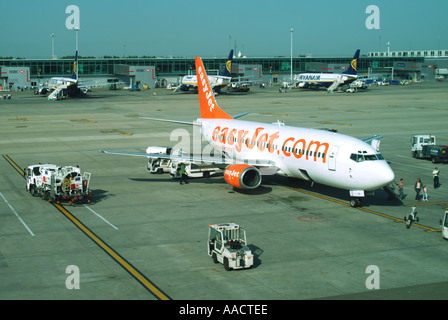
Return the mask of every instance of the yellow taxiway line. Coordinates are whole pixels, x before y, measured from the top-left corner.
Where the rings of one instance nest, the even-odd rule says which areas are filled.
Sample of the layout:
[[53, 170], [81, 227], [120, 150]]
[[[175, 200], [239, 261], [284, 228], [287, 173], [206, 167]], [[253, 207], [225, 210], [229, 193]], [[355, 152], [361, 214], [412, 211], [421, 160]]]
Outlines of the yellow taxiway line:
[[[305, 194], [323, 199], [329, 201], [333, 202], [350, 207], [351, 207], [351, 205], [345, 202], [334, 199], [314, 193], [300, 189], [288, 186], [277, 184], [279, 185], [295, 191], [297, 191]], [[397, 218], [387, 214], [382, 213], [368, 209], [360, 207], [357, 207], [353, 209], [355, 209], [377, 215], [394, 221], [394, 222], [398, 222], [405, 223], [404, 219]], [[412, 225], [423, 229], [427, 231], [428, 232], [441, 232], [441, 229], [436, 229], [416, 223], [413, 223]]]
[[[121, 266], [130, 274], [142, 285], [159, 300], [171, 300], [171, 298], [163, 292], [153, 283], [137, 269], [93, 232], [79, 220], [63, 206], [60, 204], [52, 203], [54, 207], [55, 207], [77, 227], [95, 243], [102, 249], [114, 260]], [[7, 155], [2, 155], [22, 177], [26, 177], [24, 171]]]

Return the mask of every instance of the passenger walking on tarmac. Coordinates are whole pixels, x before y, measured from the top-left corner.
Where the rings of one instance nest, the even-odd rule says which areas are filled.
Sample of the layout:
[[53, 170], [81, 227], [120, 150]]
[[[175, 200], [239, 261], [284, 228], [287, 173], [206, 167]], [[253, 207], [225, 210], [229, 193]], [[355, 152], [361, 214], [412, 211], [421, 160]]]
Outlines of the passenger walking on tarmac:
[[181, 176], [180, 183], [182, 185], [184, 181], [186, 185], [187, 183], [188, 185], [187, 177], [188, 177], [186, 172], [185, 165], [184, 163], [181, 163], [180, 168], [180, 172]]
[[422, 187], [422, 183], [420, 178], [418, 178], [415, 184], [414, 188], [416, 192], [416, 195], [415, 200], [420, 200], [420, 192]]
[[398, 191], [399, 193], [397, 197], [402, 200], [405, 200], [403, 199], [407, 196], [404, 193], [404, 181], [402, 177], [398, 183], [396, 183], [398, 187]]
[[428, 201], [428, 187], [425, 185], [422, 189], [422, 200], [424, 201]]
[[436, 166], [435, 168], [432, 173], [433, 173], [433, 179], [434, 185], [434, 189], [436, 189], [440, 186], [439, 181], [439, 176], [440, 172]]

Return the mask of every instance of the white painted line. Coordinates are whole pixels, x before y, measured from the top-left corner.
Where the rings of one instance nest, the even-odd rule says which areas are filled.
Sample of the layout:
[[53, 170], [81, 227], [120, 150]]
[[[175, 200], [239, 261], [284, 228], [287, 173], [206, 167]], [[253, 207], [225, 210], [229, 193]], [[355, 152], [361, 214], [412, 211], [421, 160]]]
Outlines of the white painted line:
[[5, 198], [1, 192], [0, 191], [0, 196], [2, 197], [5, 202], [13, 212], [19, 220], [21, 222], [31, 235], [31, 236], [35, 236], [33, 232], [31, 230], [19, 215], [15, 210], [9, 203], [6, 198]]
[[112, 224], [99, 214], [97, 213], [92, 209], [86, 205], [84, 203], [84, 206], [98, 217], [108, 224], [113, 228], [116, 230], [117, 230], [119, 229]]
[[[399, 162], [391, 161], [387, 160], [388, 162], [398, 164], [404, 166], [412, 167], [421, 169], [426, 170], [429, 168], [422, 166], [420, 166], [412, 165]], [[397, 155], [395, 156], [409, 159], [414, 159], [412, 158], [404, 156], [398, 155]]]

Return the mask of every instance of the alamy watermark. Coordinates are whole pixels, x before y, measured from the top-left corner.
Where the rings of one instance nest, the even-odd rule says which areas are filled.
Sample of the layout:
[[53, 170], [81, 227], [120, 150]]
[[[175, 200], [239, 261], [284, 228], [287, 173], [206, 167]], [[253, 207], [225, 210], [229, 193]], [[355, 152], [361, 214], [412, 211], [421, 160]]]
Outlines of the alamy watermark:
[[366, 269], [365, 274], [371, 274], [367, 277], [365, 282], [366, 288], [370, 290], [375, 289], [380, 289], [380, 271], [378, 266], [374, 265], [368, 265]]
[[72, 29], [79, 30], [80, 28], [80, 10], [78, 6], [74, 5], [70, 5], [66, 7], [66, 11], [65, 12], [70, 15], [66, 18], [66, 20], [65, 24], [67, 29], [72, 30]]
[[65, 282], [66, 287], [68, 290], [79, 289], [80, 289], [80, 271], [78, 266], [74, 265], [70, 265], [66, 267], [66, 271], [65, 272], [66, 274], [70, 274], [67, 278]]
[[369, 5], [368, 7], [367, 5], [365, 12], [366, 14], [370, 14], [367, 18], [365, 22], [365, 24], [366, 28], [370, 30], [375, 29], [380, 29], [380, 10], [378, 6], [376, 5]]

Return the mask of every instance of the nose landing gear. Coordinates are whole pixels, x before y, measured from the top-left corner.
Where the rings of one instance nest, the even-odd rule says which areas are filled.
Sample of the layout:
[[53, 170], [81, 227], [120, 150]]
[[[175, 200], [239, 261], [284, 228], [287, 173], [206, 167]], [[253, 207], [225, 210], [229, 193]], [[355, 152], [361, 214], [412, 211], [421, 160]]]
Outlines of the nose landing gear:
[[359, 198], [353, 198], [350, 200], [350, 204], [351, 206], [356, 208], [357, 207], [361, 207], [361, 199]]

